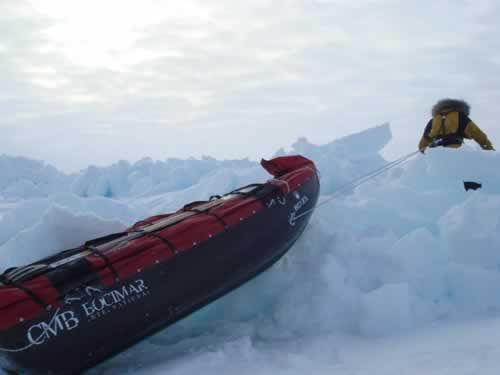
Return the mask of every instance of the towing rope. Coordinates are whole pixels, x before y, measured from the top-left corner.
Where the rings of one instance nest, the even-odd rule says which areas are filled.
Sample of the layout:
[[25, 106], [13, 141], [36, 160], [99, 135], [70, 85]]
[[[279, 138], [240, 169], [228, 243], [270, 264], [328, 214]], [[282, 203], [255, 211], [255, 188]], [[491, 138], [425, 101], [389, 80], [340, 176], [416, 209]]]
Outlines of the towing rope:
[[346, 184], [342, 186], [328, 198], [317, 204], [315, 206], [299, 215], [295, 216], [295, 219], [297, 219], [308, 214], [316, 209], [329, 203], [340, 196], [358, 187], [363, 184], [388, 171], [407, 162], [417, 155], [421, 151], [415, 151], [400, 158], [394, 161], [387, 163], [383, 166], [372, 171], [364, 175], [358, 177]]

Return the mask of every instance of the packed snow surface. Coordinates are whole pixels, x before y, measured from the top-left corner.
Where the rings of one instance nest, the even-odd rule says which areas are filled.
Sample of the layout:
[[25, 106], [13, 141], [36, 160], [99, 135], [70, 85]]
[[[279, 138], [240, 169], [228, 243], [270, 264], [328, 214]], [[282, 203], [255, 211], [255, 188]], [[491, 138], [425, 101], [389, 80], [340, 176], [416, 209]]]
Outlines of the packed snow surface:
[[[232, 373], [251, 374], [443, 374], [500, 373], [499, 347], [494, 339], [500, 332], [500, 158], [496, 152], [484, 152], [469, 144], [459, 150], [433, 149], [352, 190], [317, 209], [307, 230], [286, 256], [271, 269], [232, 293], [98, 367], [92, 372], [111, 374], [131, 373], [208, 374]], [[121, 161], [109, 167], [90, 167], [70, 177], [41, 162], [3, 156], [0, 162], [0, 269], [20, 265], [79, 244], [86, 240], [119, 230], [146, 216], [176, 209], [189, 201], [202, 200], [252, 182], [265, 181], [268, 177], [258, 163], [246, 160], [220, 161], [211, 158], [157, 161], [145, 159], [133, 164]], [[323, 200], [356, 178], [387, 164], [379, 153], [391, 138], [389, 125], [382, 125], [318, 147], [300, 138], [289, 151], [279, 150], [277, 155], [300, 153], [316, 162], [321, 174]], [[475, 181], [483, 183], [482, 190], [465, 192], [462, 181]]]

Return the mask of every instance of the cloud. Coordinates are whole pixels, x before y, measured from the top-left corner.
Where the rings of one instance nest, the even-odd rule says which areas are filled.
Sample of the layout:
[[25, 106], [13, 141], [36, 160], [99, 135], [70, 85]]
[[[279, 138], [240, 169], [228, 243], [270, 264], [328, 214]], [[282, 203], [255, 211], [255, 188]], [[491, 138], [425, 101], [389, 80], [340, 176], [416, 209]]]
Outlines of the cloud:
[[316, 142], [323, 142], [387, 121], [392, 122], [394, 141], [385, 151], [389, 158], [414, 149], [434, 101], [443, 96], [463, 97], [472, 103], [474, 120], [496, 140], [500, 140], [500, 131], [495, 126], [500, 110], [495, 104], [500, 98], [500, 6], [494, 1], [444, 0], [410, 3], [393, 0], [375, 0], [360, 2], [333, 0], [271, 0], [210, 2], [195, 0], [164, 2], [146, 1], [139, 7], [132, 1], [111, 2], [103, 8], [93, 1], [75, 7], [59, 0], [48, 0], [42, 4], [25, 1], [1, 5], [0, 28], [7, 31], [0, 40], [0, 78], [4, 90], [0, 95], [0, 149], [5, 152], [41, 158], [67, 169], [83, 167], [90, 163], [105, 164], [120, 158], [135, 159], [148, 155], [157, 158], [209, 154], [220, 157], [270, 156], [278, 147], [290, 145], [298, 136], [306, 136]]

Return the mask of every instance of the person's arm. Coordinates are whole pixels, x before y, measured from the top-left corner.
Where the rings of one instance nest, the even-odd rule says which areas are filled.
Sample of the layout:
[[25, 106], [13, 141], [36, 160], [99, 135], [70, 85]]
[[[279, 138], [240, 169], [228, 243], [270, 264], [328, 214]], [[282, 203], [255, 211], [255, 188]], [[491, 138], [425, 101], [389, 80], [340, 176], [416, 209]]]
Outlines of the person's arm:
[[464, 134], [466, 138], [471, 139], [475, 141], [480, 145], [482, 149], [487, 150], [495, 150], [491, 142], [486, 135], [471, 119], [466, 116], [466, 121], [468, 121], [467, 125], [465, 128]]
[[432, 118], [428, 123], [424, 131], [424, 133], [419, 143], [419, 145], [418, 147], [420, 152], [424, 153], [426, 151], [425, 150], [431, 142], [432, 140], [429, 136], [430, 133], [432, 128]]

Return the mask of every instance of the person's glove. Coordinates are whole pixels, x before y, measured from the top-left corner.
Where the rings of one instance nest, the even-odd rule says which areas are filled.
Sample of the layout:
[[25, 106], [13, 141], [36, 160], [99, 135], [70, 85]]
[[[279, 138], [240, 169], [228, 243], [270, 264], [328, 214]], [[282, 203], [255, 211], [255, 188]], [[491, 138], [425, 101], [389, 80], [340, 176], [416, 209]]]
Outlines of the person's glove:
[[484, 150], [491, 150], [495, 151], [494, 147], [489, 143], [487, 144], [481, 145], [481, 148]]

